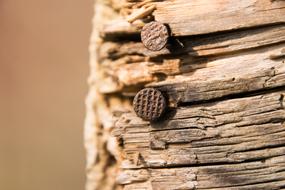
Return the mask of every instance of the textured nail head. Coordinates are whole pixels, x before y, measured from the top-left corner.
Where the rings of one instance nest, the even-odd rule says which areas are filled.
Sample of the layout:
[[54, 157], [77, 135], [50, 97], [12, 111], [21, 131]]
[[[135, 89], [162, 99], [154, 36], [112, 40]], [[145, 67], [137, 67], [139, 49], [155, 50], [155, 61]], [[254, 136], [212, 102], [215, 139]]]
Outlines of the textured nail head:
[[133, 101], [133, 104], [134, 110], [138, 117], [142, 118], [144, 120], [149, 121], [153, 121], [157, 120], [162, 116], [166, 109], [166, 101], [164, 97], [160, 91], [152, 88], [145, 88], [137, 93]]
[[147, 49], [154, 51], [158, 51], [162, 49], [166, 46], [169, 36], [168, 30], [166, 26], [160, 22], [152, 21], [144, 26], [141, 32], [141, 38], [142, 42]]

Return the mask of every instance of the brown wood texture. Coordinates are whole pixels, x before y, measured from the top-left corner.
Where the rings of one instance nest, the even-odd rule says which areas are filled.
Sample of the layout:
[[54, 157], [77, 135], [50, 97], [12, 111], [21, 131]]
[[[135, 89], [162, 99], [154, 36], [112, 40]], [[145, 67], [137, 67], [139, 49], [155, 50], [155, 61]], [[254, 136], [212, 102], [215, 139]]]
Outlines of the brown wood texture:
[[157, 4], [157, 9], [154, 13], [155, 19], [164, 23], [168, 23], [172, 30], [173, 35], [178, 36], [205, 34], [213, 32], [217, 32], [245, 28], [253, 27], [277, 23], [284, 23], [285, 21], [284, 14], [285, 16], [285, 5], [284, 1], [260, 0], [238, 0], [240, 1], [230, 0], [176, 0], [174, 1], [164, 1]]
[[[183, 190], [187, 189], [224, 190], [285, 189], [285, 30], [285, 0], [243, 0], [239, 1], [227, 0], [148, 0], [144, 1], [124, 0], [96, 0], [95, 5], [94, 27], [90, 45], [90, 58], [91, 72], [89, 80], [90, 88], [86, 103], [87, 107], [87, 115], [85, 125], [85, 142], [87, 153], [87, 190], [104, 189], [145, 190]], [[169, 109], [163, 118], [156, 122], [147, 122], [137, 117], [131, 106], [132, 100], [138, 91], [146, 87], [151, 87], [160, 90], [168, 100]], [[140, 29], [153, 19], [167, 24], [171, 31], [172, 36], [167, 47], [159, 51], [153, 52], [145, 48], [140, 40]], [[132, 24], [126, 21], [132, 19]]]

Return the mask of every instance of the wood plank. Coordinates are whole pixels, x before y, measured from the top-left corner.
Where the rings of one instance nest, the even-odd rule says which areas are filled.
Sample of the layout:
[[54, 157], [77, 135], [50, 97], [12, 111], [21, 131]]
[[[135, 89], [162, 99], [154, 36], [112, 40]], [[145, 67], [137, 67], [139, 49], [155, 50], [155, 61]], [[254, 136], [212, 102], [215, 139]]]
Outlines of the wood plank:
[[151, 169], [129, 170], [122, 171], [117, 178], [117, 182], [124, 185], [124, 190], [134, 189], [139, 190], [153, 189], [154, 190], [179, 190], [183, 189], [192, 190], [196, 189], [215, 190], [217, 189], [222, 190], [250, 190], [254, 189], [271, 190], [284, 188], [285, 180], [285, 173], [284, 169], [285, 165], [285, 156], [271, 158], [265, 161], [257, 161], [248, 163], [244, 163], [227, 165], [190, 167], [181, 168], [159, 169]]
[[127, 168], [164, 167], [206, 164], [229, 163], [236, 163], [285, 155], [285, 110], [284, 106], [285, 100], [284, 98], [285, 90], [269, 94], [229, 100], [187, 107], [181, 107], [165, 116], [161, 122], [151, 123], [143, 121], [133, 113], [124, 113], [117, 122], [112, 134], [120, 140], [122, 148], [123, 159], [121, 168]]
[[[285, 32], [284, 9], [285, 5], [283, 0], [156, 0], [97, 0], [90, 48], [91, 74], [89, 79], [90, 91], [87, 100], [87, 115], [85, 127], [85, 139], [87, 151], [87, 189], [108, 189], [147, 190], [199, 189], [220, 190], [285, 189], [285, 111], [284, 107], [285, 83]], [[145, 3], [156, 4], [154, 19], [169, 24], [173, 34], [168, 47], [158, 52], [152, 52], [145, 49], [139, 39], [139, 32], [144, 23], [153, 19], [151, 16], [137, 20], [131, 25], [120, 18], [119, 13], [126, 16], [133, 10], [138, 10]], [[171, 107], [159, 122], [151, 123], [143, 121], [131, 112], [131, 98], [140, 89], [148, 86], [158, 88], [168, 97]]]
[[[138, 89], [132, 89], [132, 87], [137, 85], [139, 87], [145, 85], [157, 88], [164, 92], [169, 96], [170, 102], [174, 106], [180, 103], [187, 102], [192, 102], [204, 100], [208, 100], [234, 94], [271, 88], [285, 86], [285, 58], [274, 59], [270, 59], [270, 55], [277, 55], [282, 54], [285, 44], [280, 45], [250, 52], [238, 54], [234, 56], [226, 56], [219, 59], [214, 58], [200, 59], [194, 59], [190, 57], [182, 57], [174, 59], [166, 59], [162, 62], [150, 61], [142, 57], [138, 57], [142, 60], [128, 64], [124, 64], [125, 59], [119, 60], [117, 64], [113, 60], [112, 64], [106, 63], [104, 78], [98, 84], [99, 89], [102, 93], [119, 92], [132, 92], [128, 95], [134, 95]], [[111, 83], [106, 86], [107, 81]]]
[[157, 9], [154, 12], [155, 20], [168, 24], [170, 26], [173, 36], [182, 36], [204, 34], [217, 32], [234, 30], [244, 28], [254, 27], [271, 24], [281, 23], [285, 22], [285, 1], [259, 0], [238, 0], [240, 1], [230, 0], [176, 0], [174, 1], [163, 1], [156, 4]]
[[[199, 56], [214, 56], [223, 54], [227, 54], [239, 51], [243, 51], [255, 48], [262, 47], [275, 44], [280, 43], [285, 41], [285, 25], [279, 25], [275, 26], [268, 26], [255, 29], [251, 29], [210, 35], [195, 37], [187, 37], [179, 38], [179, 43], [173, 39], [168, 47], [156, 52], [148, 50], [143, 46], [142, 42], [138, 42], [132, 41], [133, 42], [125, 41], [124, 43], [118, 42], [107, 42], [102, 45], [102, 50], [100, 53], [100, 58], [103, 59], [110, 58], [114, 59], [129, 55], [141, 55], [149, 57], [156, 57], [166, 55], [170, 56], [177, 55], [186, 54], [194, 57]], [[105, 31], [107, 36], [115, 36], [120, 37], [122, 34], [121, 28], [118, 28], [118, 31], [109, 32]], [[134, 34], [132, 30], [128, 31], [125, 31], [124, 35], [128, 35], [129, 33]], [[113, 28], [116, 26], [110, 27], [108, 28]]]
[[154, 83], [146, 86], [158, 88], [169, 96], [170, 102], [175, 105], [186, 102], [194, 102], [213, 99], [235, 94], [260, 90], [268, 89], [276, 87], [280, 87], [285, 85], [285, 57], [275, 60], [270, 60], [270, 55], [282, 54], [284, 45], [274, 48], [266, 48], [262, 50], [255, 51], [242, 54], [231, 57], [231, 56], [207, 62], [204, 68], [200, 68], [192, 72], [172, 77], [167, 78], [163, 81]]

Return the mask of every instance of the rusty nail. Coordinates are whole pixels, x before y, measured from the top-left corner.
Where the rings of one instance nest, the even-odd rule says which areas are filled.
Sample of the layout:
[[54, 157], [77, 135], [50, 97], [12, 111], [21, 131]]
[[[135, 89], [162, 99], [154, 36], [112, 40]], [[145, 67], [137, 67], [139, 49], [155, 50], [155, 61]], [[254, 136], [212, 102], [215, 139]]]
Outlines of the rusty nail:
[[155, 21], [152, 21], [144, 26], [141, 32], [141, 39], [145, 47], [150, 50], [154, 51], [158, 51], [162, 49], [166, 46], [169, 37], [169, 33], [167, 27], [163, 24], [159, 22]]
[[153, 88], [145, 88], [137, 93], [133, 101], [133, 104], [134, 110], [138, 117], [142, 118], [144, 120], [149, 121], [153, 121], [157, 120], [162, 116], [166, 109], [166, 102], [165, 98], [160, 91]]

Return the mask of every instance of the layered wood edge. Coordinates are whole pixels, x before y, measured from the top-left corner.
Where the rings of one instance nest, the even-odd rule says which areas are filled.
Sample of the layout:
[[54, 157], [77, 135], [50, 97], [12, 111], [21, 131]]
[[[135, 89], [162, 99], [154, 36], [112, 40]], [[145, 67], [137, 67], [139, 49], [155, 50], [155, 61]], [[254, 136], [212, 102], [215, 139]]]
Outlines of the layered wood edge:
[[[171, 54], [166, 58], [157, 57], [151, 58], [143, 54], [139, 55], [140, 49], [135, 47], [142, 46], [141, 43], [123, 43], [120, 48], [119, 45], [111, 48], [109, 42], [104, 43], [101, 48], [102, 70], [101, 75], [103, 80], [98, 85], [99, 91], [104, 94], [121, 93], [128, 95], [133, 96], [141, 86], [148, 86], [158, 88], [168, 94], [172, 104], [177, 104], [181, 103], [205, 100], [222, 97], [227, 95], [272, 88], [285, 85], [285, 73], [284, 54], [285, 50], [284, 41], [285, 37], [284, 33], [285, 31], [281, 31], [277, 36], [270, 38], [265, 37], [264, 34], [269, 34], [271, 30], [267, 30], [262, 29], [264, 35], [259, 33], [255, 34], [256, 30], [247, 31], [249, 36], [261, 35], [260, 40], [247, 42], [242, 39], [239, 35], [232, 42], [221, 39], [210, 37], [204, 42], [211, 45], [213, 47], [203, 49], [203, 56], [193, 56], [185, 54], [177, 56]], [[272, 30], [283, 30], [284, 26], [274, 26]], [[231, 50], [230, 54], [221, 54], [223, 48], [225, 53]], [[212, 56], [204, 57], [207, 52], [212, 54]], [[215, 49], [215, 44], [218, 53], [214, 55]], [[122, 51], [118, 55], [114, 56], [118, 51]], [[264, 39], [267, 39], [267, 43], [264, 43]], [[253, 42], [255, 45], [248, 45]], [[220, 42], [227, 45], [221, 45]], [[145, 48], [141, 47], [144, 52]], [[105, 49], [106, 45], [109, 48]]]
[[169, 1], [157, 2], [157, 8], [154, 14], [155, 19], [161, 22], [166, 23], [171, 27], [174, 36], [181, 36], [203, 34], [214, 32], [226, 31], [238, 29], [265, 25], [275, 23], [284, 23], [285, 21], [284, 15], [285, 15], [285, 1], [257, 0], [242, 0], [238, 1], [230, 0], [223, 1], [217, 0], [177, 0], [173, 1]]
[[[285, 23], [285, 19], [283, 15], [285, 14], [285, 2], [282, 0], [242, 0], [238, 1], [230, 0], [190, 0], [152, 0], [138, 1], [118, 0], [120, 3], [120, 8], [122, 12], [127, 12], [133, 9], [139, 8], [136, 5], [146, 2], [156, 7], [153, 14], [155, 20], [167, 24], [171, 29], [171, 34], [174, 36], [188, 36], [206, 34], [248, 28], [281, 23]], [[113, 24], [107, 24], [105, 27], [105, 34], [133, 34], [142, 26], [140, 22], [132, 24], [129, 24], [120, 18], [117, 22], [112, 21]]]
[[[156, 6], [153, 16], [155, 20], [168, 24], [171, 29], [173, 37], [166, 48], [158, 52], [148, 51], [139, 40], [139, 31], [146, 20], [138, 20], [131, 24], [119, 17], [118, 13], [126, 8], [130, 9], [143, 1], [127, 1], [123, 0], [109, 1], [97, 0], [95, 6], [94, 31], [90, 46], [91, 62], [91, 74], [89, 80], [90, 89], [87, 101], [87, 113], [85, 137], [88, 159], [88, 172], [87, 189], [200, 189], [239, 189], [285, 189], [285, 112], [284, 108], [285, 78], [285, 1], [253, 0], [232, 1], [228, 0], [202, 0], [148, 1]], [[130, 100], [142, 87], [153, 87], [161, 90], [168, 99], [170, 108], [163, 120], [155, 123], [149, 123], [141, 120], [132, 112]], [[178, 9], [180, 15], [170, 20], [176, 14]], [[207, 17], [207, 23], [202, 19]]]
[[89, 51], [90, 53], [90, 76], [88, 80], [89, 84], [89, 91], [86, 100], [86, 116], [84, 128], [84, 137], [86, 152], [86, 181], [85, 190], [91, 190], [98, 189], [111, 190], [118, 189], [118, 185], [115, 181], [117, 170], [115, 155], [118, 154], [114, 147], [116, 146], [115, 139], [110, 136], [110, 129], [112, 126], [113, 121], [112, 120], [113, 110], [123, 107], [127, 108], [127, 105], [124, 100], [114, 96], [104, 97], [97, 89], [96, 84], [100, 79], [97, 75], [100, 71], [100, 61], [98, 58], [98, 50], [102, 41], [100, 38], [99, 30], [96, 29], [101, 27], [104, 23], [117, 16], [117, 15], [104, 0], [97, 0], [94, 9], [95, 13], [93, 19], [93, 29], [90, 41]]
[[178, 108], [169, 112], [168, 116], [162, 122], [152, 123], [143, 121], [133, 113], [124, 113], [116, 123], [113, 133], [119, 140], [122, 151], [121, 172], [117, 179], [119, 184], [124, 184], [126, 189], [137, 187], [141, 189], [181, 189], [251, 189], [253, 184], [259, 184], [254, 189], [274, 189], [285, 188], [285, 126], [284, 90], [265, 94], [227, 100]]

